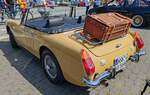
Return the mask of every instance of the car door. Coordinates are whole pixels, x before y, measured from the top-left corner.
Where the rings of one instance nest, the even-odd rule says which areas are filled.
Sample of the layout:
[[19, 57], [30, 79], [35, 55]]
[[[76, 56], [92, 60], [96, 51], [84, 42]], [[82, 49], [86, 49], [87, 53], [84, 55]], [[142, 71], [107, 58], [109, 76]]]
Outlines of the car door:
[[41, 43], [41, 37], [40, 39], [41, 35], [43, 35], [42, 31], [41, 33], [40, 31], [28, 26], [25, 26], [25, 33], [26, 45], [26, 49], [30, 52], [35, 55], [38, 55], [38, 52], [37, 52]]
[[34, 30], [31, 28], [27, 26], [25, 26], [24, 29], [24, 35], [25, 43], [25, 47], [29, 52], [33, 53], [34, 51], [33, 47], [34, 45], [33, 41], [34, 43], [34, 37], [33, 33], [34, 35]]
[[29, 8], [24, 15], [22, 17], [21, 22], [23, 35], [23, 39], [22, 46], [30, 52], [32, 53], [33, 51], [33, 47], [32, 49], [33, 45], [33, 29], [30, 27], [26, 25], [27, 21], [31, 18], [31, 15], [29, 15]]

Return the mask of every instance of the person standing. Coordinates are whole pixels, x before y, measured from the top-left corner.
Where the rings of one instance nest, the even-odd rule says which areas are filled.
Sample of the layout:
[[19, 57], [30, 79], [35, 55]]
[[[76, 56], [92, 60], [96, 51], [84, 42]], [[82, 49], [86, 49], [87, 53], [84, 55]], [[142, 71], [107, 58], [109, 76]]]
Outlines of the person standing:
[[15, 17], [15, 12], [16, 0], [6, 0], [4, 1], [7, 6], [9, 10], [9, 14], [10, 18], [14, 19]]
[[5, 4], [3, 0], [0, 0], [0, 8], [1, 20], [2, 22], [4, 19], [4, 14], [3, 9], [5, 8]]
[[26, 0], [18, 0], [18, 5], [19, 3], [22, 14], [26, 14], [25, 13], [27, 10], [27, 4]]
[[76, 16], [76, 6], [78, 5], [77, 0], [70, 0], [70, 10], [69, 17], [72, 17], [74, 13], [74, 19]]

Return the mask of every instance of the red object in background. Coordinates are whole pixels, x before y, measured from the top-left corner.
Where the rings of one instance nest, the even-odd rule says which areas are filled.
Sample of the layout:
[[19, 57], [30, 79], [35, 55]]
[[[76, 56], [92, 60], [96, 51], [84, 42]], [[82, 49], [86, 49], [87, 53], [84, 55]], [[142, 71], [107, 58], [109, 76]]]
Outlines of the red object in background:
[[95, 71], [95, 67], [91, 58], [89, 54], [83, 49], [82, 48], [81, 53], [82, 63], [86, 72], [87, 75], [91, 75], [94, 74]]
[[134, 36], [135, 34], [134, 38], [135, 36], [135, 41], [138, 49], [139, 48], [140, 49], [144, 47], [144, 42], [139, 33], [140, 32], [135, 32]]
[[123, 0], [116, 0], [116, 3], [117, 1], [120, 5], [121, 4], [125, 1]]
[[84, 7], [85, 5], [85, 3], [83, 2], [79, 2], [79, 7]]

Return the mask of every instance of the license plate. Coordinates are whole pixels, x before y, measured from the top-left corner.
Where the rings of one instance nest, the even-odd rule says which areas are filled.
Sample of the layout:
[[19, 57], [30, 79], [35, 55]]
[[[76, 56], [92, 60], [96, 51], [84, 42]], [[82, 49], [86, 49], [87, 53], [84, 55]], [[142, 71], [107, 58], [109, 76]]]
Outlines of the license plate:
[[122, 55], [124, 56], [116, 57], [114, 61], [114, 65], [116, 72], [117, 72], [123, 69], [124, 67], [125, 69], [125, 64], [127, 60], [126, 56]]

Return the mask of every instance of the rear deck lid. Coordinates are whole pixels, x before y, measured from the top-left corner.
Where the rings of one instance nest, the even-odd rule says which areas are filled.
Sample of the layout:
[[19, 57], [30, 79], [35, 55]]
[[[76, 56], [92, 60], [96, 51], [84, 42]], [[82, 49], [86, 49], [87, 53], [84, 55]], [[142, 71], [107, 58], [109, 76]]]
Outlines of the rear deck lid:
[[128, 34], [127, 35], [121, 38], [115, 39], [111, 41], [101, 44], [97, 45], [93, 46], [95, 45], [91, 45], [87, 43], [82, 44], [91, 52], [91, 53], [98, 57], [103, 56], [116, 51], [122, 48], [127, 47], [129, 47], [127, 46], [133, 42], [133, 41], [132, 37]]

